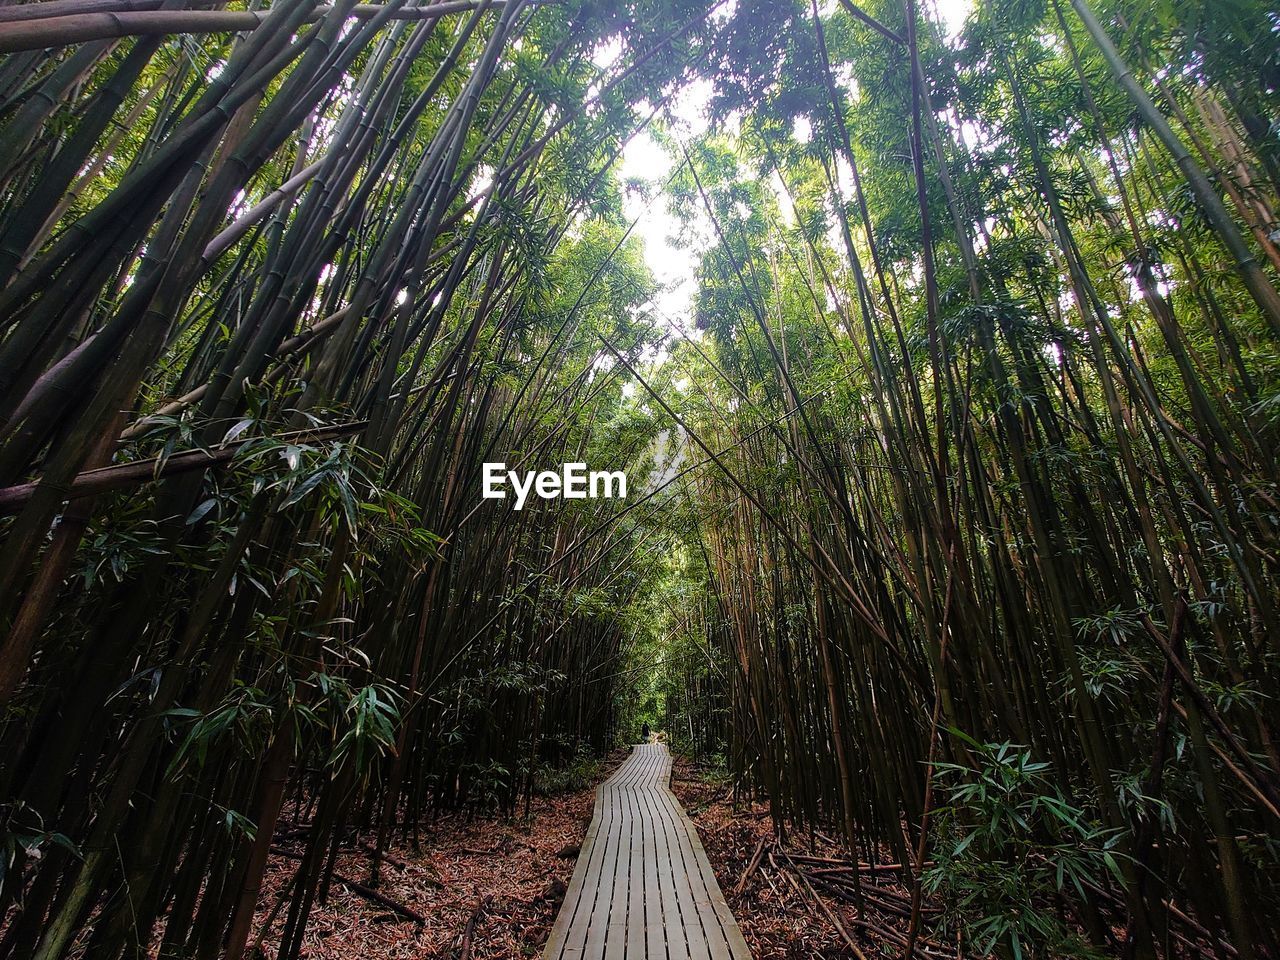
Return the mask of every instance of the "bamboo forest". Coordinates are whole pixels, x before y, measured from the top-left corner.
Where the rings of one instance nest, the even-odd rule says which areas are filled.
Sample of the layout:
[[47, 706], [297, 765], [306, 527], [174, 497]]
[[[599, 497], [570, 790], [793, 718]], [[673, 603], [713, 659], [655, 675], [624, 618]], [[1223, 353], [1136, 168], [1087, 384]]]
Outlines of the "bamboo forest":
[[882, 958], [1280, 958], [1280, 9], [1263, 0], [0, 0], [0, 957], [30, 960]]

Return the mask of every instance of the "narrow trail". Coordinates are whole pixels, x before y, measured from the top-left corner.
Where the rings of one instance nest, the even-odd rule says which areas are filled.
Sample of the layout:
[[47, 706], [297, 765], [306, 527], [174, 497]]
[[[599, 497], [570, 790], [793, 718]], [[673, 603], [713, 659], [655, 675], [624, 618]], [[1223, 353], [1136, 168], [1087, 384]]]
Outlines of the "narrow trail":
[[597, 791], [595, 810], [569, 888], [543, 955], [546, 960], [580, 958], [624, 958], [628, 960], [749, 960], [750, 952], [727, 905], [694, 828], [668, 786], [673, 762], [665, 744], [637, 744], [628, 760]]

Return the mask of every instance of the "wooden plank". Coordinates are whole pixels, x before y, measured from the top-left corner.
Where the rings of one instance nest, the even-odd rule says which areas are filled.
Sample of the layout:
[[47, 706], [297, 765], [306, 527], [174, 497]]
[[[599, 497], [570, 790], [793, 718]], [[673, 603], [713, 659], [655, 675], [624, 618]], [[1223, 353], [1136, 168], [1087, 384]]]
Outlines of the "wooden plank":
[[[689, 960], [710, 960], [707, 931], [698, 901], [699, 892], [706, 909], [710, 912], [710, 905], [702, 886], [702, 876], [690, 874], [688, 867], [690, 860], [687, 838], [684, 834], [678, 811], [663, 798], [662, 812], [669, 825], [670, 857], [675, 867], [672, 873], [679, 873], [680, 877], [675, 890], [679, 908], [686, 931], [686, 944]], [[713, 928], [719, 930], [718, 918]]]
[[548, 960], [556, 960], [562, 956], [566, 938], [578, 907], [596, 836], [600, 828], [602, 811], [604, 803], [604, 786], [597, 788], [593, 816], [579, 851], [579, 857], [543, 955]]
[[750, 954], [720, 890], [693, 827], [669, 787], [672, 760], [664, 744], [640, 744], [614, 774], [597, 789], [595, 809], [570, 885], [543, 955], [544, 960], [750, 960]]
[[[666, 957], [665, 921], [662, 913], [658, 874], [658, 858], [656, 844], [656, 825], [650, 809], [650, 790], [641, 788], [637, 790], [642, 813], [640, 822], [643, 832], [643, 859], [646, 943], [646, 957], [653, 960]], [[646, 775], [652, 765], [651, 760], [647, 766]]]
[[679, 829], [679, 849], [687, 880], [697, 922], [702, 930], [709, 957], [721, 958], [728, 955], [727, 942], [723, 934], [720, 918], [713, 907], [711, 894], [706, 887], [706, 882], [698, 863], [686, 829], [688, 822], [672, 797], [668, 804]]
[[628, 909], [628, 923], [626, 943], [626, 957], [630, 960], [643, 960], [646, 952], [645, 941], [644, 889], [643, 884], [643, 837], [642, 824], [636, 804], [636, 797], [629, 790], [626, 799], [630, 813], [628, 842], [631, 858]]
[[668, 960], [689, 960], [688, 940], [692, 937], [701, 937], [702, 930], [700, 925], [690, 930], [680, 907], [677, 889], [688, 885], [688, 876], [678, 850], [673, 826], [668, 818], [663, 815], [661, 800], [656, 795], [650, 798], [656, 807], [654, 816], [658, 844], [660, 897], [665, 925]]
[[616, 841], [616, 833], [612, 826], [604, 835], [603, 850], [595, 903], [589, 916], [584, 944], [584, 956], [595, 958], [603, 955], [610, 913], [613, 882], [617, 867], [619, 845]]
[[629, 837], [621, 811], [622, 799], [618, 790], [609, 790], [610, 801], [619, 812], [616, 829], [611, 833], [611, 840], [617, 847], [617, 868], [615, 872], [613, 886], [610, 892], [610, 909], [603, 960], [625, 960], [630, 873], [632, 867]]
[[[686, 832], [695, 860], [713, 909], [720, 923], [721, 932], [728, 949], [726, 956], [750, 958], [750, 953], [719, 886], [696, 831], [691, 822], [682, 815]], [[672, 801], [678, 804], [673, 794]]]

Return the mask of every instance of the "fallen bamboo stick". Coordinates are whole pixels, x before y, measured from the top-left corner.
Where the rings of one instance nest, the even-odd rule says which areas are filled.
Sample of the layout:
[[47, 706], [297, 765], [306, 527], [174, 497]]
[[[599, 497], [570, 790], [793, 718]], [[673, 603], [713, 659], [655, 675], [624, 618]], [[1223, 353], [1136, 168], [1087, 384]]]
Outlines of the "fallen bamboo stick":
[[[384, 895], [361, 883], [334, 872], [331, 878], [363, 898], [384, 907], [401, 916], [422, 925], [426, 923], [426, 917], [404, 904]], [[299, 861], [303, 858], [303, 854], [274, 845], [270, 847], [270, 853]]]
[[741, 894], [749, 878], [758, 867], [763, 856], [767, 841], [767, 838], [761, 838], [756, 847], [753, 856], [743, 871], [734, 889], [735, 896]]

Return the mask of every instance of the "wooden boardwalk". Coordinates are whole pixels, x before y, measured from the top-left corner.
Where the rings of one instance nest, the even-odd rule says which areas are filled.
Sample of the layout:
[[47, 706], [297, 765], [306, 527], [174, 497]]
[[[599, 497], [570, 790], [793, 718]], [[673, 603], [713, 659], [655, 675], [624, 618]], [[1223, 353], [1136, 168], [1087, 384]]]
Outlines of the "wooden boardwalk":
[[577, 865], [543, 955], [546, 960], [748, 960], [751, 955], [727, 905], [694, 828], [669, 788], [671, 757], [663, 743], [638, 744], [626, 762], [597, 791], [594, 816], [583, 843]]

